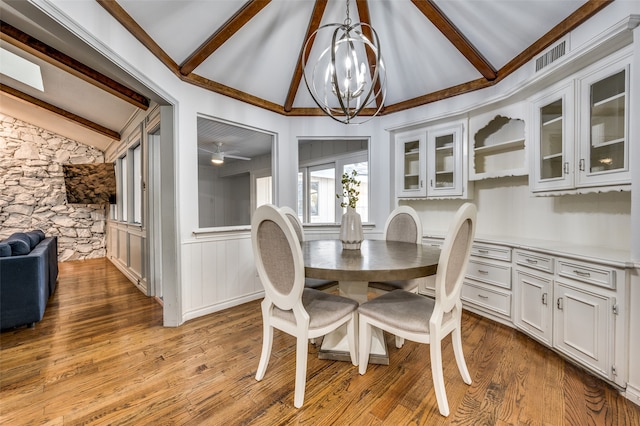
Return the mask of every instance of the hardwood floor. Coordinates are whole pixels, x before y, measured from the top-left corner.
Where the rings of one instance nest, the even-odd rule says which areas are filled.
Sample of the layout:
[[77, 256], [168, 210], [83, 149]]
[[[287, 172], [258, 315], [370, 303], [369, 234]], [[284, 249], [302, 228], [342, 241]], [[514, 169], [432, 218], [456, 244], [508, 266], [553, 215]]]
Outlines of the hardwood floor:
[[0, 335], [0, 425], [68, 425], [83, 424], [188, 425], [300, 424], [415, 425], [458, 424], [487, 425], [525, 424], [538, 425], [640, 425], [640, 408], [624, 398], [614, 389], [515, 330], [467, 312], [463, 317], [463, 345], [473, 385], [465, 386], [457, 370], [449, 337], [444, 341], [444, 373], [451, 414], [447, 419], [438, 414], [431, 378], [428, 346], [407, 342], [402, 349], [396, 349], [389, 338], [390, 366], [370, 365], [364, 377], [349, 363], [320, 360], [313, 355], [318, 350], [310, 344], [305, 404], [300, 410], [293, 407], [295, 341], [276, 330], [271, 358], [264, 381], [257, 382], [254, 377], [261, 349], [261, 317], [259, 300], [193, 320], [177, 328], [162, 328], [162, 308], [153, 300], [142, 295], [107, 259], [60, 263], [59, 285], [47, 308], [44, 319], [32, 329], [22, 328], [6, 331]]

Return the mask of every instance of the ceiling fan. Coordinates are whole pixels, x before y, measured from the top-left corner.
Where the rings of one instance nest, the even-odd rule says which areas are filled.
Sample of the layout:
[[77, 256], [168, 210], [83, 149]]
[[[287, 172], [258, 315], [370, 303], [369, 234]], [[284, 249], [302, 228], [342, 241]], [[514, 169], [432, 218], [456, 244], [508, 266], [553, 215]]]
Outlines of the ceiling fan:
[[238, 151], [232, 151], [226, 152], [222, 151], [222, 147], [223, 143], [221, 142], [215, 142], [216, 147], [215, 151], [210, 151], [205, 149], [201, 147], [200, 149], [207, 153], [211, 154], [211, 162], [215, 165], [220, 165], [224, 163], [224, 157], [231, 158], [241, 160], [250, 161], [251, 158], [241, 156], [233, 155], [233, 153]]

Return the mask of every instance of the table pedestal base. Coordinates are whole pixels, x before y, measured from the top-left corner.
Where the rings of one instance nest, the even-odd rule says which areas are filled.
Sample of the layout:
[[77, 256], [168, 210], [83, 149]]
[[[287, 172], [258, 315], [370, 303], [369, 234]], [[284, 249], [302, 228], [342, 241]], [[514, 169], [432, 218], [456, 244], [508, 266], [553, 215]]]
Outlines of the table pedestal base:
[[[335, 331], [325, 336], [318, 354], [319, 359], [325, 359], [351, 362], [347, 337], [347, 327], [344, 325]], [[370, 352], [369, 363], [376, 364], [389, 365], [389, 359], [387, 347], [382, 330], [373, 327], [372, 332], [371, 352]], [[339, 281], [339, 295], [351, 298], [361, 303], [367, 302], [368, 282], [356, 281]]]
[[[348, 346], [346, 324], [335, 331], [325, 336], [324, 336], [318, 355], [319, 359], [333, 360], [351, 362]], [[369, 360], [369, 364], [376, 364], [389, 365], [389, 357], [382, 330], [373, 327], [371, 349]]]

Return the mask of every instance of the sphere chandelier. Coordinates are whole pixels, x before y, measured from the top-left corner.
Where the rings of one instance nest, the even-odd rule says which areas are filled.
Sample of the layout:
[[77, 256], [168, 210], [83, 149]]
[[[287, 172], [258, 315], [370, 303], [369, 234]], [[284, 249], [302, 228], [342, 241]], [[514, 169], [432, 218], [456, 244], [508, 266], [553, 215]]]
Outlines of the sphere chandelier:
[[[346, 1], [346, 18], [343, 24], [334, 23], [323, 25], [311, 34], [304, 46], [302, 62], [304, 81], [315, 103], [330, 117], [345, 124], [361, 124], [376, 116], [383, 107], [386, 94], [386, 72], [381, 54], [378, 35], [371, 25], [361, 22], [352, 24], [349, 14], [349, 0]], [[309, 59], [306, 53], [310, 51], [310, 44], [320, 32], [326, 33], [332, 29], [330, 45], [323, 50], [311, 66], [307, 66]], [[373, 114], [363, 117], [358, 115], [367, 107], [375, 108]], [[365, 36], [363, 30], [368, 28], [371, 32], [371, 40]], [[378, 105], [375, 101], [380, 97]]]

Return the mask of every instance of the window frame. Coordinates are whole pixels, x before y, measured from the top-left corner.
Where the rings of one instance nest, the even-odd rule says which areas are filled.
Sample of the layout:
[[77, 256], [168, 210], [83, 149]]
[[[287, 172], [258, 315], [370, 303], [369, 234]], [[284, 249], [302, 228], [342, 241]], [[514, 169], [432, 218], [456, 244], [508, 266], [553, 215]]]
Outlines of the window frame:
[[[129, 142], [120, 154], [114, 161], [116, 177], [116, 186], [117, 190], [116, 199], [116, 205], [111, 207], [112, 219], [117, 222], [144, 227], [146, 210], [145, 201], [145, 175], [146, 171], [145, 162], [145, 143], [139, 130], [129, 137]], [[137, 177], [134, 175], [138, 173]]]
[[[311, 169], [317, 168], [328, 165], [333, 165], [335, 179], [334, 194], [338, 194], [342, 192], [341, 179], [345, 165], [366, 162], [368, 171], [371, 163], [370, 160], [369, 149], [367, 146], [367, 150], [360, 150], [346, 153], [342, 155], [337, 155], [310, 160], [299, 163], [298, 174], [297, 172], [298, 179], [296, 199], [297, 201], [297, 213], [303, 223], [315, 225], [337, 224], [345, 209], [340, 206], [341, 201], [338, 197], [334, 197], [334, 222], [310, 222], [310, 173]], [[371, 202], [370, 191], [367, 191], [367, 203], [368, 215], [365, 222], [369, 222], [371, 215]], [[302, 177], [302, 183], [300, 183], [300, 177]], [[302, 200], [299, 198], [302, 192]], [[302, 207], [302, 216], [301, 214], [300, 207]]]

